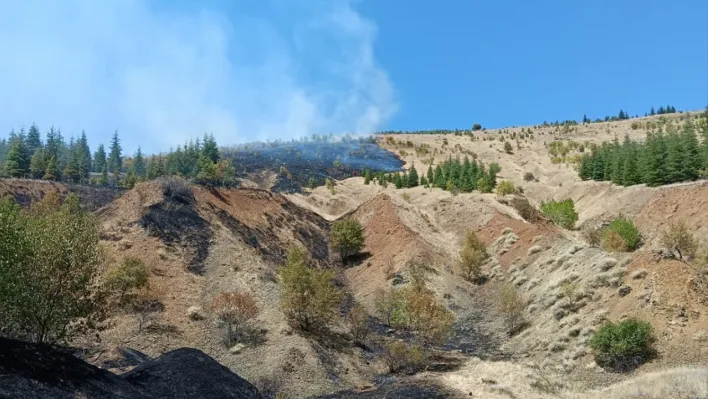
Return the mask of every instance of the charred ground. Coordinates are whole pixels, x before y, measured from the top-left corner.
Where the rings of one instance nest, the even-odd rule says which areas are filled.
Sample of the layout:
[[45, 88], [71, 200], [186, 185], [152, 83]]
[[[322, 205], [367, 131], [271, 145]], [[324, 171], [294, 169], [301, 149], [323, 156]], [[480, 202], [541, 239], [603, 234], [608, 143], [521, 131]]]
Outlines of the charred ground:
[[236, 167], [237, 177], [248, 178], [267, 172], [276, 174], [277, 178], [272, 186], [266, 187], [278, 192], [301, 192], [303, 187], [307, 186], [311, 178], [319, 185], [323, 185], [327, 177], [339, 180], [358, 175], [365, 169], [388, 172], [401, 170], [403, 163], [397, 155], [377, 145], [374, 139], [367, 138], [334, 140], [323, 138], [316, 141], [303, 141], [260, 143], [254, 143], [223, 149], [224, 156], [232, 160]]

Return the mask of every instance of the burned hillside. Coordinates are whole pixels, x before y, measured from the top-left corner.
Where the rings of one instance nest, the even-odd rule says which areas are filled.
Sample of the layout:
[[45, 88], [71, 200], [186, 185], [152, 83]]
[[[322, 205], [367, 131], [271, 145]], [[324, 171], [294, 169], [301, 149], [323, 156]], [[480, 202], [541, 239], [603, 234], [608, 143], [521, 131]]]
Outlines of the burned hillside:
[[256, 175], [270, 172], [277, 175], [274, 184], [263, 187], [278, 192], [301, 192], [302, 188], [314, 184], [323, 185], [327, 177], [338, 180], [359, 175], [365, 169], [376, 171], [391, 172], [401, 170], [403, 163], [395, 154], [380, 147], [371, 139], [344, 139], [337, 141], [324, 137], [319, 139], [285, 142], [253, 143], [221, 149], [223, 156], [231, 160], [235, 166], [238, 177], [249, 179]]

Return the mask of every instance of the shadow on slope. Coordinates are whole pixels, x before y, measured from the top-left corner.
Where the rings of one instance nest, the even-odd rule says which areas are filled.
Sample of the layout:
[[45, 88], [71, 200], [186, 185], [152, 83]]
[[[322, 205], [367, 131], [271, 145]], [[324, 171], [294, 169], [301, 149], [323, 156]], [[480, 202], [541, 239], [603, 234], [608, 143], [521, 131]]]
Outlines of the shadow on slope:
[[258, 398], [262, 397], [255, 387], [202, 352], [194, 349], [184, 348], [172, 351], [156, 359], [144, 362], [128, 373], [117, 375], [89, 364], [65, 351], [48, 346], [0, 338], [0, 397], [15, 398], [73, 398], [77, 397], [106, 398], [162, 398], [169, 397]]

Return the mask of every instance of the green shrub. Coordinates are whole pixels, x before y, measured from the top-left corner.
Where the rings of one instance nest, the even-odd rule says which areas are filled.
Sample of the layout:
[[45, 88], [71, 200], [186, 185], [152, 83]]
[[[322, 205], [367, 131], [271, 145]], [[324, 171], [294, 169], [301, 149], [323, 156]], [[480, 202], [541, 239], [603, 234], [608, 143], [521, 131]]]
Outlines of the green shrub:
[[633, 319], [629, 319], [618, 323], [608, 323], [604, 325], [594, 334], [589, 343], [590, 347], [595, 351], [595, 358], [597, 363], [602, 366], [618, 369], [629, 369], [637, 366], [650, 358], [653, 353], [651, 346], [653, 339], [653, 328], [649, 323]]
[[503, 180], [497, 185], [496, 190], [497, 195], [502, 196], [515, 193], [516, 192], [516, 188], [512, 182], [508, 180]]
[[330, 241], [332, 245], [339, 253], [343, 261], [348, 257], [357, 253], [362, 248], [364, 241], [363, 228], [359, 221], [355, 219], [344, 219], [346, 220], [337, 221], [333, 224], [330, 237]]
[[125, 295], [130, 290], [147, 287], [150, 273], [149, 269], [141, 259], [130, 257], [124, 259], [120, 266], [112, 269], [108, 272], [105, 281], [107, 287], [119, 295], [119, 302], [122, 302]]
[[[629, 219], [621, 215], [615, 219], [603, 230], [602, 247], [608, 251], [633, 251], [637, 249], [640, 243], [641, 236], [638, 230], [630, 219]], [[622, 244], [617, 240], [617, 236], [621, 238]]]
[[556, 201], [542, 202], [540, 206], [541, 212], [545, 215], [555, 224], [564, 228], [569, 229], [573, 228], [578, 219], [578, 215], [574, 208], [574, 203], [572, 199], [567, 199], [562, 201]]

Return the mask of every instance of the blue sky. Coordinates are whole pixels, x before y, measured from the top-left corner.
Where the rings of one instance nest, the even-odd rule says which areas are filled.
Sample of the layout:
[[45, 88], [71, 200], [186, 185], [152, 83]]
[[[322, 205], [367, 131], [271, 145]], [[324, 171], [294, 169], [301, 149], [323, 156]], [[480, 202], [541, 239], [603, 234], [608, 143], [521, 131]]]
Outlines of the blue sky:
[[322, 132], [366, 132], [389, 129], [466, 128], [477, 122], [490, 127], [538, 123], [547, 120], [603, 116], [623, 108], [632, 114], [645, 112], [651, 106], [669, 103], [680, 109], [698, 109], [708, 104], [708, 1], [702, 0], [655, 1], [651, 0], [540, 1], [406, 0], [216, 0], [189, 1], [149, 0], [29, 0], [0, 3], [0, 132], [36, 122], [44, 132], [51, 124], [61, 127], [66, 137], [85, 129], [93, 148], [118, 129], [128, 154], [140, 145], [149, 152], [164, 150], [209, 131], [223, 144], [260, 139], [287, 138]]

